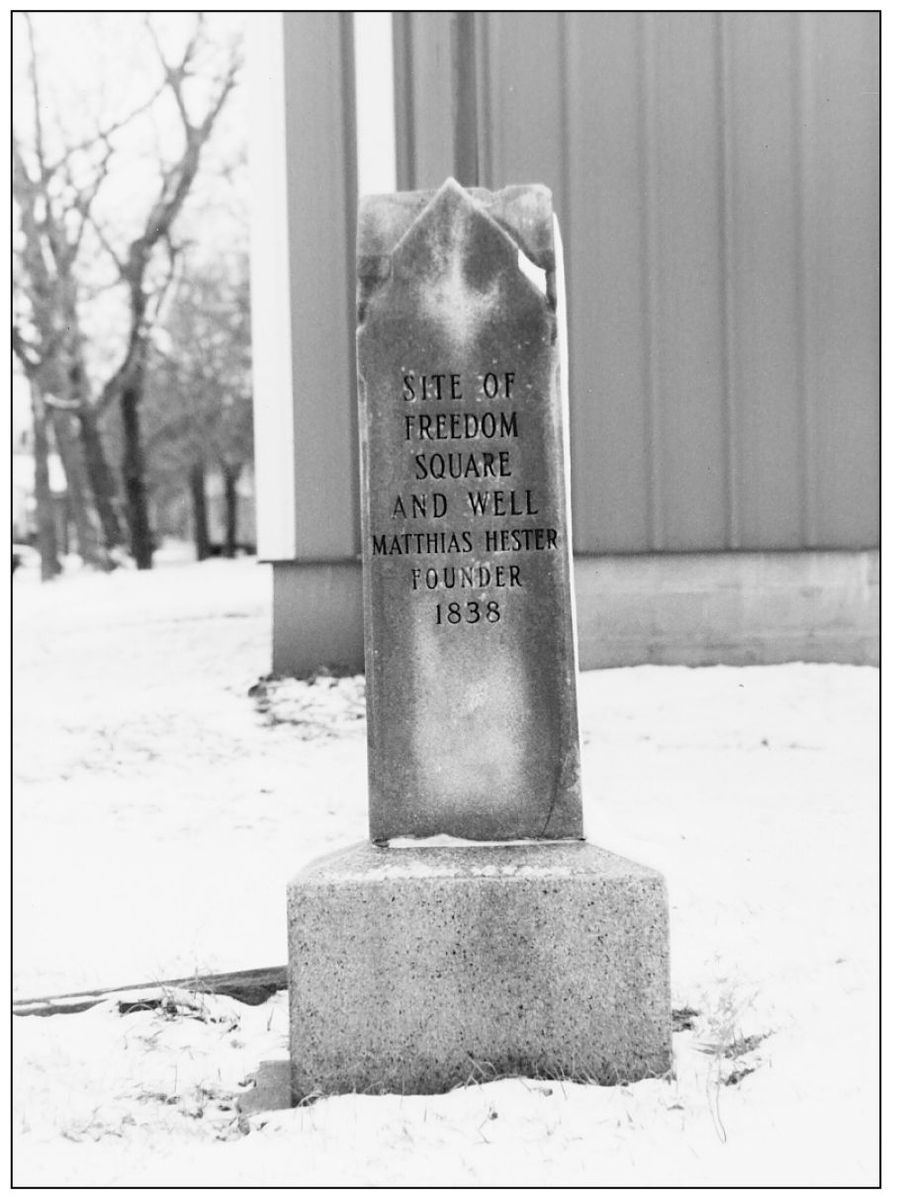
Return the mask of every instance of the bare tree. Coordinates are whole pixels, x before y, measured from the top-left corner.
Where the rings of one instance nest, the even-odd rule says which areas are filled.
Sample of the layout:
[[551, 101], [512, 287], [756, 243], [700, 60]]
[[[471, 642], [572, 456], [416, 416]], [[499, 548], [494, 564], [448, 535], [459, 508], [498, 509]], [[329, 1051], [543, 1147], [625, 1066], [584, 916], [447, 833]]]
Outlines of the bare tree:
[[[207, 82], [199, 102], [195, 96], [199, 54], [206, 42], [205, 18], [198, 13], [190, 38], [173, 62], [166, 56], [149, 16], [144, 25], [162, 80], [141, 105], [51, 156], [47, 148], [39, 66], [32, 19], [26, 14], [30, 53], [31, 139], [13, 135], [14, 198], [18, 222], [13, 348], [42, 403], [35, 410], [35, 443], [49, 446], [48, 425], [52, 424], [64, 463], [83, 553], [90, 557], [92, 520], [82, 483], [87, 480], [106, 551], [122, 543], [116, 483], [104, 453], [99, 420], [113, 405], [120, 410], [123, 444], [121, 467], [132, 556], [140, 569], [152, 567], [152, 539], [147, 507], [146, 468], [139, 413], [145, 392], [148, 349], [178, 257], [172, 230], [199, 172], [201, 156], [239, 73], [239, 55], [233, 46], [221, 70]], [[114, 164], [116, 134], [137, 117], [165, 99], [174, 105], [181, 133], [181, 151], [160, 166], [159, 187], [136, 236], [124, 242], [98, 213], [97, 198]], [[92, 387], [85, 356], [84, 310], [93, 298], [86, 282], [83, 249], [87, 241], [113, 267], [110, 283], [123, 294], [126, 313], [124, 344], [113, 372]], [[47, 410], [62, 415], [48, 423]], [[43, 423], [42, 437], [38, 439], [37, 420]], [[77, 453], [71, 437], [77, 427]]]
[[[162, 296], [172, 277], [176, 255], [171, 230], [198, 172], [201, 154], [225, 102], [235, 84], [240, 62], [234, 54], [198, 119], [189, 115], [184, 86], [190, 75], [201, 35], [203, 15], [198, 15], [196, 30], [177, 63], [169, 64], [154, 34], [154, 41], [167, 86], [173, 98], [184, 130], [183, 154], [163, 172], [160, 192], [146, 219], [142, 233], [130, 243], [125, 258], [115, 260], [128, 292], [130, 323], [127, 348], [121, 364], [103, 389], [103, 405], [115, 400], [120, 404], [124, 445], [123, 474], [131, 534], [131, 547], [138, 569], [152, 566], [152, 541], [147, 508], [146, 465], [140, 430], [140, 406], [146, 390], [147, 357], [151, 332], [159, 314]], [[166, 251], [171, 269], [154, 305], [146, 283], [154, 252], [160, 247]]]
[[13, 349], [31, 385], [37, 473], [36, 493], [39, 545], [46, 549], [44, 575], [47, 579], [58, 571], [50, 526], [56, 522], [49, 503], [46, 464], [40, 461], [49, 453], [51, 429], [66, 472], [69, 500], [75, 519], [80, 552], [88, 562], [101, 562], [90, 496], [107, 552], [122, 544], [122, 529], [115, 503], [116, 487], [103, 451], [87, 381], [79, 302], [84, 298], [78, 262], [94, 203], [107, 174], [112, 154], [111, 138], [136, 112], [99, 130], [93, 139], [51, 155], [46, 146], [43, 98], [32, 19], [25, 13], [30, 55], [28, 70], [32, 132], [29, 145], [16, 131], [13, 138], [13, 194], [18, 221], [14, 283]]

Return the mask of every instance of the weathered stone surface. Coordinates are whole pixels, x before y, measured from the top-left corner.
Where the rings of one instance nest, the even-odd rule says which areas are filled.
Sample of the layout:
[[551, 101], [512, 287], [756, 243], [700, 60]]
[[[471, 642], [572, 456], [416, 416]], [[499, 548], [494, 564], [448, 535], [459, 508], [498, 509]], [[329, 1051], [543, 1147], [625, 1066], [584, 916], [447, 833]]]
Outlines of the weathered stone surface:
[[480, 840], [582, 836], [574, 640], [570, 601], [571, 559], [566, 500], [563, 411], [555, 298], [556, 253], [549, 191], [537, 186], [467, 192], [450, 179], [438, 192], [364, 198], [360, 207], [358, 348], [363, 472], [363, 558], [371, 838], [448, 834]]
[[291, 982], [291, 1058], [295, 1101], [320, 1092], [440, 1092], [467, 1081], [507, 1075], [561, 1077], [610, 1083], [660, 1075], [670, 1068], [671, 1039], [666, 891], [661, 875], [580, 841], [498, 846], [389, 849], [363, 844], [314, 862], [290, 883], [288, 894]]

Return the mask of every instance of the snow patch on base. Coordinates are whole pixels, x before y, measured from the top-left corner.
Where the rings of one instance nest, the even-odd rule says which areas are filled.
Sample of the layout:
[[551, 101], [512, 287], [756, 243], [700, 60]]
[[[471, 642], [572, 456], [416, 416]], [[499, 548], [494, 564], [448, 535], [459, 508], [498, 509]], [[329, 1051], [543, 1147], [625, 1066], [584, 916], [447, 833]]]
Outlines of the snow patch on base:
[[466, 847], [483, 848], [494, 847], [539, 846], [579, 842], [579, 840], [555, 840], [519, 839], [491, 841], [487, 840], [471, 840], [445, 834], [439, 834], [434, 836], [424, 837], [407, 836], [391, 838], [384, 846], [394, 849], [408, 849], [434, 847]]

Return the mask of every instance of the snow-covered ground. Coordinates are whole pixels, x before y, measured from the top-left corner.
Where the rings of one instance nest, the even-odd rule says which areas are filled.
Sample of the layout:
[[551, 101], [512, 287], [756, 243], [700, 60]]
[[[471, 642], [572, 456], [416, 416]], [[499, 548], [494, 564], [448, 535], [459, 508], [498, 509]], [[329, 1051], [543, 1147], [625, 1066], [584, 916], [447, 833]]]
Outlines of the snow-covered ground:
[[[718, 1184], [871, 1185], [878, 1179], [877, 672], [871, 668], [794, 664], [781, 667], [688, 669], [649, 667], [582, 674], [580, 703], [587, 832], [591, 841], [664, 871], [671, 897], [673, 1006], [699, 1012], [676, 1037], [676, 1078], [614, 1088], [521, 1080], [475, 1083], [438, 1097], [336, 1097], [297, 1109], [238, 1114], [235, 1103], [262, 1063], [286, 1056], [286, 995], [257, 1006], [170, 989], [154, 1010], [108, 1001], [81, 1014], [14, 1018], [17, 1185], [565, 1185]], [[45, 587], [27, 567], [15, 575], [14, 996], [23, 998], [285, 963], [284, 884], [308, 859], [366, 836], [363, 682], [359, 678], [256, 684], [269, 668], [270, 574], [251, 560], [190, 564], [171, 554], [154, 573], [73, 574]]]

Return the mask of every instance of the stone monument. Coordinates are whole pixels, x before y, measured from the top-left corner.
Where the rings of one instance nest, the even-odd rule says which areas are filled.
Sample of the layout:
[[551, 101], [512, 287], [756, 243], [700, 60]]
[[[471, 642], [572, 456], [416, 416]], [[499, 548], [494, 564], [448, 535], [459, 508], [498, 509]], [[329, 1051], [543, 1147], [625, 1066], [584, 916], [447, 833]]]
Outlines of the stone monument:
[[669, 1068], [671, 1046], [666, 888], [660, 874], [583, 842], [568, 500], [563, 294], [559, 239], [548, 189], [538, 186], [464, 190], [451, 178], [437, 191], [362, 198], [358, 234], [358, 348], [369, 780], [370, 841], [316, 861], [290, 882], [288, 897], [292, 1085], [295, 1099], [333, 1092], [438, 1092], [472, 1079], [513, 1074], [614, 1082], [662, 1074]]

